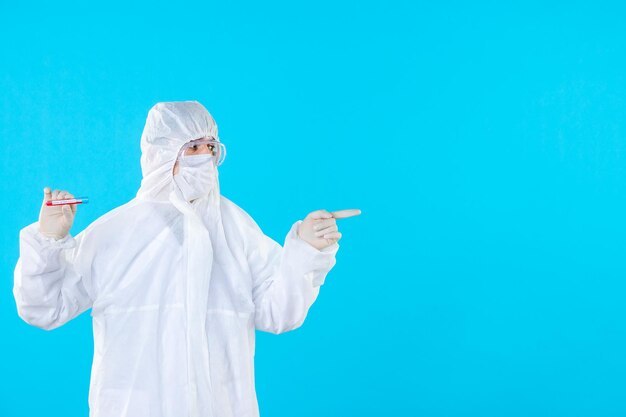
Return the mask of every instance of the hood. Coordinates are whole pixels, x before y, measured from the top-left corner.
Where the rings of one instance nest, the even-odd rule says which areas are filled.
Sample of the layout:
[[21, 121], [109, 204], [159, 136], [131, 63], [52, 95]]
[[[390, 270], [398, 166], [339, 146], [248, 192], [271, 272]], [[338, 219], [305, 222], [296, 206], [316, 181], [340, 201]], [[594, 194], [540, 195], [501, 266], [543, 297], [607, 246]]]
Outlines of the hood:
[[[172, 171], [180, 148], [189, 141], [209, 136], [219, 139], [217, 125], [213, 118], [203, 105], [196, 101], [181, 101], [177, 102], [163, 102], [155, 104], [149, 111], [141, 139], [141, 158], [142, 180], [140, 188], [137, 194], [137, 198], [146, 200], [161, 201], [168, 201], [170, 192], [175, 188]], [[218, 189], [220, 184], [216, 184]]]

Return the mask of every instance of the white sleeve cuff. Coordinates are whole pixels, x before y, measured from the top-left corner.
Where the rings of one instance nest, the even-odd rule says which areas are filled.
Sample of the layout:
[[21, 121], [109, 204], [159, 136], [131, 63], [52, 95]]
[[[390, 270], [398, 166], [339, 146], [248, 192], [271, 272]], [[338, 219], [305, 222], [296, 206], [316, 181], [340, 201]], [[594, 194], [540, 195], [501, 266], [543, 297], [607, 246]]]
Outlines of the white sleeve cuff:
[[35, 239], [35, 240], [43, 246], [47, 246], [53, 248], [67, 249], [72, 248], [76, 246], [76, 242], [74, 238], [69, 233], [64, 237], [60, 239], [56, 239], [52, 237], [46, 236], [41, 233], [39, 229], [39, 222], [36, 222], [24, 228], [24, 232], [31, 234]]
[[335, 256], [339, 248], [339, 244], [335, 243], [321, 250], [320, 251], [298, 236], [297, 232], [302, 220], [298, 220], [291, 228], [285, 240], [285, 244], [286, 258], [294, 268], [311, 280], [313, 286], [317, 286], [322, 285], [326, 275], [335, 264], [337, 260]]

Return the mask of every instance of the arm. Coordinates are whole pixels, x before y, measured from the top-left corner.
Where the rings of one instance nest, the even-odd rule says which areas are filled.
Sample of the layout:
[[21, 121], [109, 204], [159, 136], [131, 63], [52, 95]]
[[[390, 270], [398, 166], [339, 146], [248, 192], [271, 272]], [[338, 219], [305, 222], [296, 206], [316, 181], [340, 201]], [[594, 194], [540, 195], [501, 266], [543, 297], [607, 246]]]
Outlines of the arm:
[[[91, 307], [93, 303], [93, 295], [89, 263], [84, 255], [85, 247], [81, 244], [84, 234], [80, 234], [75, 238], [69, 235], [59, 240], [43, 236], [39, 231], [38, 223], [33, 223], [20, 231], [20, 256], [14, 272], [14, 285], [13, 292], [17, 307], [18, 315], [29, 324], [47, 330], [51, 330], [62, 325]], [[82, 262], [88, 266], [81, 266]]]
[[252, 219], [248, 217], [248, 232], [246, 248], [246, 254], [253, 281], [253, 298], [255, 306], [255, 325], [257, 329], [277, 334], [292, 330], [302, 325], [310, 307], [316, 299], [327, 274], [337, 262], [335, 257], [340, 245], [335, 243], [321, 250], [315, 248], [305, 241], [298, 237], [298, 228], [302, 222], [302, 219], [293, 224], [285, 240], [284, 247], [265, 235]]

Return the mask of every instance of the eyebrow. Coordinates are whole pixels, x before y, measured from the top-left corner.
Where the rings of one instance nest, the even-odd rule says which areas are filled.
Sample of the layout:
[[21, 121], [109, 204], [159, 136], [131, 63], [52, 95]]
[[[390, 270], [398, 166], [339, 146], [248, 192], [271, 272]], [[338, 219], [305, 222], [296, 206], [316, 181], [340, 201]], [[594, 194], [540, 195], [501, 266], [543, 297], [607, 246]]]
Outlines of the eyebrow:
[[204, 138], [199, 138], [197, 139], [190, 140], [187, 144], [189, 145], [193, 145], [195, 141], [196, 142], [201, 141], [206, 139]]

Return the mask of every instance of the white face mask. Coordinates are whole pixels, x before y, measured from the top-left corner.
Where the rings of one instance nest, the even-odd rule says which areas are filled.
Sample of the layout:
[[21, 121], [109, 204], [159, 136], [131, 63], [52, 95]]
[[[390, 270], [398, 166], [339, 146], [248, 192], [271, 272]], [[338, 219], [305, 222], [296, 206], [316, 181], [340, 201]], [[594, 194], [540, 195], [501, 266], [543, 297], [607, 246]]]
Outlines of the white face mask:
[[214, 157], [209, 154], [202, 154], [198, 155], [187, 156], [179, 160], [179, 169], [177, 174], [173, 177], [175, 183], [180, 189], [185, 200], [190, 202], [201, 197], [208, 195], [214, 187], [216, 180], [216, 167], [214, 163]]

